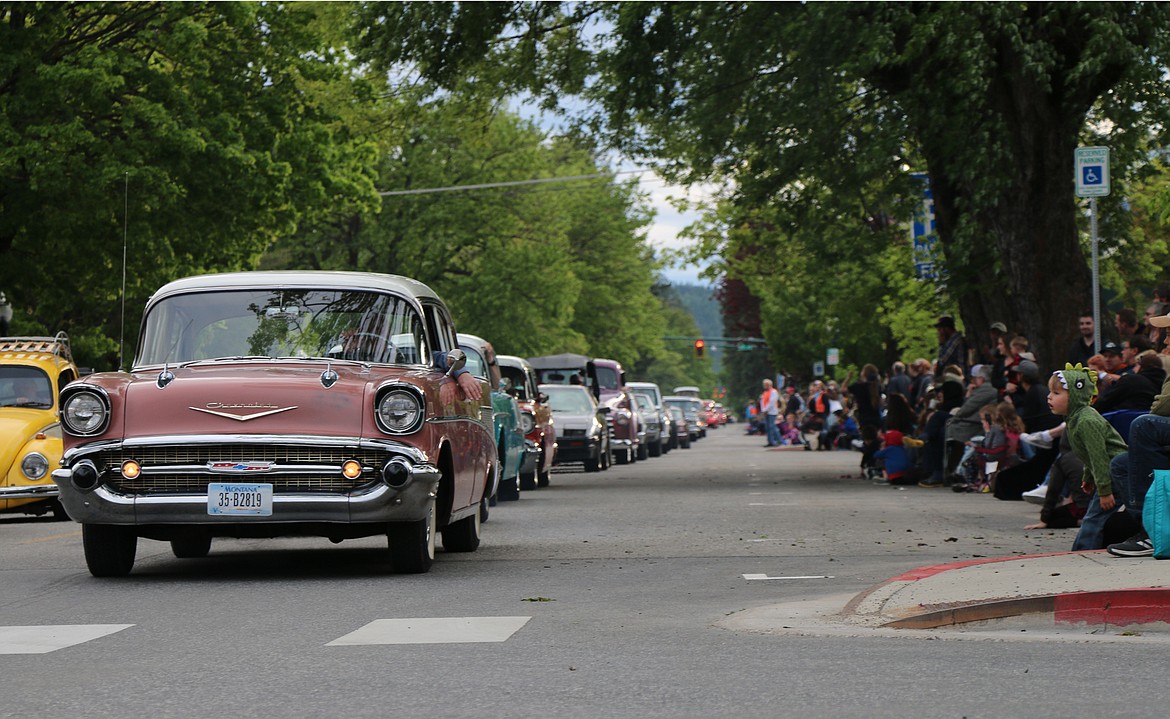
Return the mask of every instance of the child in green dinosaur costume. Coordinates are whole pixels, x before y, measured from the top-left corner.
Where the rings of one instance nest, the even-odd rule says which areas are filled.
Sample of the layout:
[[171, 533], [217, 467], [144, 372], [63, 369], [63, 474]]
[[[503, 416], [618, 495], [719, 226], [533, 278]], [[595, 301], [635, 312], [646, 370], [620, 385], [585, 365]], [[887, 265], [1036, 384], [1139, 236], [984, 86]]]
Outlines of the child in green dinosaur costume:
[[1074, 543], [1073, 551], [1103, 549], [1105, 523], [1118, 507], [1113, 494], [1110, 471], [1111, 458], [1127, 451], [1127, 447], [1120, 435], [1090, 404], [1097, 393], [1097, 373], [1093, 370], [1078, 365], [1066, 365], [1065, 370], [1054, 372], [1049, 381], [1049, 406], [1053, 414], [1066, 416], [1068, 439], [1073, 451], [1084, 464], [1082, 479], [1083, 488], [1086, 493], [1096, 491], [1091, 500]]

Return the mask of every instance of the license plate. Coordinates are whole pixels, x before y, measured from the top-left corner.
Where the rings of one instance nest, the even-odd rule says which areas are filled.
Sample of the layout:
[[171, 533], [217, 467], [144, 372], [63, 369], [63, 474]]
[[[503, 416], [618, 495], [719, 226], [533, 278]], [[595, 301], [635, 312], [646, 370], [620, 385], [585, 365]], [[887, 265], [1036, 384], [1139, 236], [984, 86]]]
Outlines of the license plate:
[[208, 515], [231, 515], [272, 516], [273, 485], [266, 483], [210, 483], [208, 487]]

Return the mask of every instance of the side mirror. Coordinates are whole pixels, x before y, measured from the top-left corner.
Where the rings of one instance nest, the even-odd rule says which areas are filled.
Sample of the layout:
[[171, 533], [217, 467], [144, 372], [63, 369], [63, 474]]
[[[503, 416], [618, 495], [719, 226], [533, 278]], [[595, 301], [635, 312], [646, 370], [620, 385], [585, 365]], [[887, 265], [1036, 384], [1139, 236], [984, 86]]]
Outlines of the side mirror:
[[549, 400], [549, 396], [545, 393], [541, 392], [537, 394], [537, 402], [541, 404], [547, 404]]
[[607, 405], [603, 405], [598, 407], [598, 411], [603, 414], [609, 414], [613, 408]]
[[447, 362], [448, 368], [445, 374], [451, 376], [455, 372], [463, 368], [466, 364], [466, 355], [462, 350], [454, 349], [447, 353]]

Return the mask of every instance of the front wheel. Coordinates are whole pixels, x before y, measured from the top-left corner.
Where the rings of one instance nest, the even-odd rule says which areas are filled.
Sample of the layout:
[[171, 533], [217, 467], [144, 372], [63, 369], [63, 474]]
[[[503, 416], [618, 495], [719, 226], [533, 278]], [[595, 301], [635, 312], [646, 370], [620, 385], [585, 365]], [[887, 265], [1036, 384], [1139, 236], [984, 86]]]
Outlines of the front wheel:
[[129, 574], [134, 564], [138, 537], [131, 528], [114, 525], [83, 524], [82, 529], [84, 554], [89, 572], [95, 577], [119, 577]]
[[449, 552], [474, 552], [480, 544], [481, 528], [481, 513], [477, 511], [472, 515], [449, 525], [442, 530], [442, 537], [444, 549]]
[[637, 457], [639, 461], [647, 460], [650, 456], [649, 446], [646, 442], [642, 442], [639, 446], [637, 450]]
[[520, 493], [520, 478], [513, 478], [503, 481], [500, 485], [497, 491], [497, 497], [499, 501], [515, 501], [519, 499]]
[[391, 567], [393, 572], [412, 574], [426, 573], [431, 568], [435, 556], [436, 540], [434, 527], [436, 514], [435, 500], [431, 499], [426, 518], [410, 522], [401, 522], [389, 523], [387, 533]]

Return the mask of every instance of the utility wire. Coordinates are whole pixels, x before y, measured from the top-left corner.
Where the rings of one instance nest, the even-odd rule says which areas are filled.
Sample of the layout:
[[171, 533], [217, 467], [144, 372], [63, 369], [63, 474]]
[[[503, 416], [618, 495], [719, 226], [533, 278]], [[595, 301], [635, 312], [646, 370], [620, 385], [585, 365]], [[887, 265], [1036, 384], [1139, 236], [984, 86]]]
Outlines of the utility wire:
[[647, 172], [646, 170], [631, 170], [609, 173], [599, 173], [584, 175], [548, 178], [467, 185], [394, 191], [382, 191], [377, 194], [384, 197], [428, 194], [509, 187], [550, 183], [578, 181], [613, 177], [617, 175], [632, 174]]

